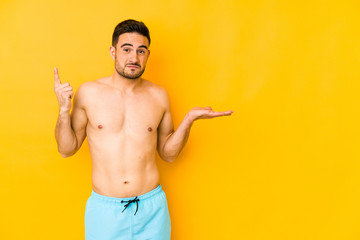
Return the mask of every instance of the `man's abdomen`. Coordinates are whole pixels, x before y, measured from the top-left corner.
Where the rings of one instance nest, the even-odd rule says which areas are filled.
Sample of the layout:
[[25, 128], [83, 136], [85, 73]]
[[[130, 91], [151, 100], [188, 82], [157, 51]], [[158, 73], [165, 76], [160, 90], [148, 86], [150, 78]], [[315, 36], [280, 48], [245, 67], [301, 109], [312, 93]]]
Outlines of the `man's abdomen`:
[[124, 160], [120, 163], [116, 164], [110, 164], [106, 161], [97, 160], [93, 160], [92, 181], [93, 190], [97, 193], [105, 196], [114, 197], [131, 197], [140, 195], [150, 191], [159, 185], [159, 172], [155, 159], [150, 159], [139, 161], [132, 160], [130, 159]]

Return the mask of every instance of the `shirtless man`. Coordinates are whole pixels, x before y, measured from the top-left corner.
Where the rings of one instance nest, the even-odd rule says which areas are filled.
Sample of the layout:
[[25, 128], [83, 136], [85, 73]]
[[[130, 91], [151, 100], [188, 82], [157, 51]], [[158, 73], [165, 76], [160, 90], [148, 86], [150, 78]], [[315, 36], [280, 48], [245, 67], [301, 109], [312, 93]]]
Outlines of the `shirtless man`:
[[175, 132], [170, 111], [169, 99], [165, 89], [140, 77], [144, 71], [150, 52], [149, 48], [150, 42], [149, 32], [144, 23], [133, 20], [127, 20], [118, 24], [114, 31], [110, 54], [115, 63], [115, 69], [112, 75], [98, 80], [83, 83], [79, 88], [74, 98], [73, 108], [70, 114], [73, 91], [69, 83], [61, 83], [59, 77], [57, 68], [55, 68], [55, 91], [59, 104], [59, 114], [55, 132], [58, 149], [62, 157], [69, 157], [76, 153], [87, 135], [92, 161], [92, 186], [93, 190], [86, 204], [85, 217], [85, 236], [87, 240], [134, 239], [144, 240], [148, 239], [161, 240], [170, 239], [171, 226], [166, 197], [159, 183], [159, 173], [155, 159], [155, 151], [157, 150], [161, 158], [168, 162], [173, 162], [183, 148], [187, 141], [192, 124], [195, 120], [231, 115], [233, 111], [219, 112], [212, 111], [210, 107], [195, 107], [188, 112]]

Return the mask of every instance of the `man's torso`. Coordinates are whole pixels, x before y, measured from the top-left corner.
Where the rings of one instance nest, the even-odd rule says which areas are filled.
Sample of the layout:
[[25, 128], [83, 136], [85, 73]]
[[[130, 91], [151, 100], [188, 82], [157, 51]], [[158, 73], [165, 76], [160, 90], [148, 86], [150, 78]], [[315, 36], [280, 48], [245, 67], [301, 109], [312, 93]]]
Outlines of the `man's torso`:
[[109, 77], [92, 82], [87, 82], [86, 88], [83, 101], [83, 106], [88, 120], [86, 128], [86, 132], [92, 160], [92, 176], [93, 190], [102, 195], [114, 197], [130, 197], [143, 194], [152, 190], [159, 185], [159, 174], [155, 159], [156, 148], [157, 144], [157, 129], [164, 113], [165, 109], [161, 99], [158, 95], [159, 87], [156, 85], [145, 80], [142, 82], [141, 87], [137, 88], [134, 93], [126, 94], [108, 85]]

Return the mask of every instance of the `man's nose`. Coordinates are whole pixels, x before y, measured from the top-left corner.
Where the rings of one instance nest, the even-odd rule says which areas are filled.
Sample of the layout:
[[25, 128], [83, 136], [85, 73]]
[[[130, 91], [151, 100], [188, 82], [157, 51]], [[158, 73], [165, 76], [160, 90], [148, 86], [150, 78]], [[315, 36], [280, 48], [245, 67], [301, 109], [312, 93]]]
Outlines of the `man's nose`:
[[138, 55], [136, 51], [132, 52], [134, 53], [131, 53], [129, 60], [129, 62], [134, 63], [138, 63], [139, 57], [138, 59]]

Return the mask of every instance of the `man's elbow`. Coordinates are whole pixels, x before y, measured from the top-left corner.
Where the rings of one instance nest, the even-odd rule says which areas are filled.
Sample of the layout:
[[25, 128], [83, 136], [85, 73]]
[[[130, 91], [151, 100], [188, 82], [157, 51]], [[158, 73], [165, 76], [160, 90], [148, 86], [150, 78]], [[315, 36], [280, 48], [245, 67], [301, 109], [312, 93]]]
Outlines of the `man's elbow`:
[[161, 155], [159, 156], [165, 161], [171, 163], [173, 163], [177, 157], [178, 156], [173, 155], [175, 156], [171, 156]]
[[72, 156], [77, 152], [80, 147], [80, 146], [77, 145], [77, 142], [75, 142], [70, 145], [69, 144], [65, 145], [58, 144], [57, 147], [58, 151], [63, 158], [71, 157]]
[[160, 147], [159, 145], [157, 148], [157, 151], [161, 159], [165, 161], [170, 163], [175, 162], [173, 161], [177, 158], [178, 154], [176, 152], [172, 151], [168, 151], [164, 149], [164, 146]]
[[58, 151], [63, 158], [67, 158], [73, 156], [76, 152], [76, 150], [75, 150], [71, 152], [61, 151], [63, 150], [58, 149]]
[[71, 154], [61, 153], [60, 154], [63, 158], [67, 158], [74, 155], [75, 154]]

